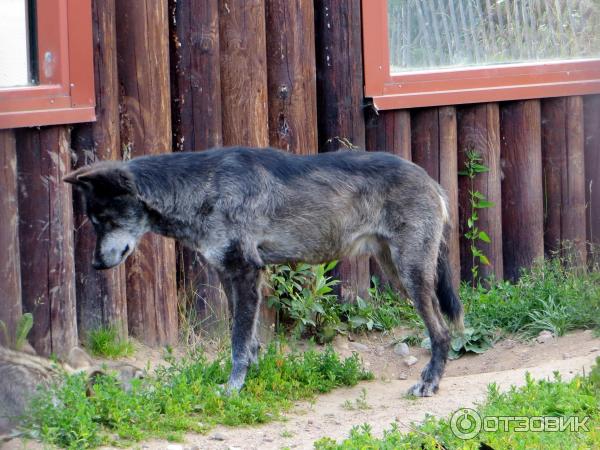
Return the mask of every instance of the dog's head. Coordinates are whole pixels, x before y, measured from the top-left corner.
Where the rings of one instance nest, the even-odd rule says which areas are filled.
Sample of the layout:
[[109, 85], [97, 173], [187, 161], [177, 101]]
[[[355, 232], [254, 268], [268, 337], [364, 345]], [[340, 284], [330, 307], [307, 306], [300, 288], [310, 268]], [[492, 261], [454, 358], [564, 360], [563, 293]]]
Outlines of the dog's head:
[[92, 266], [99, 270], [112, 268], [123, 262], [134, 250], [141, 237], [148, 229], [147, 212], [137, 190], [133, 175], [123, 162], [101, 162], [74, 171], [65, 177], [64, 181], [72, 184], [81, 189], [85, 197], [87, 215], [94, 228], [97, 239]]

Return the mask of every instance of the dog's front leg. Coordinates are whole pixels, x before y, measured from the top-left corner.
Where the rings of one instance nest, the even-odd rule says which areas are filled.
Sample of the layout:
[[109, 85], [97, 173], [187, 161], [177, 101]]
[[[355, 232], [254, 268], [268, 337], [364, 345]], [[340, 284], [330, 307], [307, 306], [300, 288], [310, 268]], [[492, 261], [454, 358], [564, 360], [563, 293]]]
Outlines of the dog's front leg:
[[260, 274], [257, 268], [245, 266], [243, 273], [238, 267], [236, 274], [228, 275], [232, 293], [234, 300], [232, 334], [232, 357], [233, 365], [227, 388], [227, 392], [239, 391], [243, 385], [249, 364], [256, 361], [256, 331], [259, 312], [260, 298], [259, 280]]

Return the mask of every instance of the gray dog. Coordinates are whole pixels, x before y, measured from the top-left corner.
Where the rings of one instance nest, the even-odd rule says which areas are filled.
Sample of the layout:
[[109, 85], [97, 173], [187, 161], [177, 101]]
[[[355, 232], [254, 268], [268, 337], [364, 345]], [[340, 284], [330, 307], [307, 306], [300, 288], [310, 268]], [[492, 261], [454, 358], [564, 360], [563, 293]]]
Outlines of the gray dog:
[[232, 318], [232, 348], [233, 366], [227, 390], [239, 390], [243, 385], [249, 364], [256, 362], [259, 348], [256, 329], [261, 294], [259, 288], [260, 274], [265, 265], [292, 262], [322, 263], [347, 256], [367, 253], [375, 256], [389, 279], [409, 296], [426, 324], [432, 344], [432, 358], [422, 373], [420, 382], [409, 390], [416, 396], [430, 396], [437, 391], [447, 358], [450, 336], [441, 311], [458, 327], [462, 327], [462, 306], [452, 287], [446, 240], [450, 229], [447, 198], [441, 187], [416, 165], [390, 154], [343, 151], [310, 156], [299, 156], [272, 149], [256, 149], [239, 147], [191, 153], [176, 153], [136, 158], [127, 162], [103, 162], [82, 168], [68, 175], [64, 180], [82, 188], [85, 194], [88, 214], [97, 235], [93, 266], [97, 269], [107, 269], [122, 263], [133, 250], [143, 234], [150, 231], [176, 239], [201, 253], [218, 272], [228, 299]]

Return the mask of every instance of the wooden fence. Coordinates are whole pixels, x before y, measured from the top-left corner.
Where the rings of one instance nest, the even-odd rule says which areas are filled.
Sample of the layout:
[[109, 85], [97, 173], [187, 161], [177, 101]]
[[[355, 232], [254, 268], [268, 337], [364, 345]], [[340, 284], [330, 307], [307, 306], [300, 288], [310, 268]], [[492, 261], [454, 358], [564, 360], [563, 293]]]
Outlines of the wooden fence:
[[[520, 269], [557, 247], [559, 240], [573, 240], [583, 261], [586, 256], [585, 240], [600, 243], [600, 96], [562, 98], [381, 112], [375, 114], [363, 97], [360, 2], [324, 0], [191, 0], [186, 2], [171, 0], [93, 1], [96, 97], [98, 121], [89, 124], [0, 131], [0, 266], [0, 318], [8, 327], [11, 337], [23, 311], [35, 314], [31, 342], [41, 354], [63, 354], [90, 330], [109, 323], [151, 345], [174, 343], [178, 336], [178, 298], [186, 297], [202, 317], [223, 318], [226, 306], [216, 275], [199, 255], [159, 236], [147, 236], [125, 266], [100, 273], [90, 268], [94, 235], [83, 214], [82, 200], [60, 179], [73, 168], [95, 161], [183, 150], [197, 151], [223, 145], [273, 146], [304, 154], [354, 147], [392, 152], [421, 164], [448, 192], [456, 225], [450, 244], [456, 282], [470, 277], [471, 258], [468, 241], [463, 238], [468, 213], [468, 182], [456, 173], [464, 165], [466, 149], [478, 150], [490, 171], [475, 178], [475, 187], [497, 206], [479, 211], [479, 223], [492, 240], [482, 247], [492, 263], [480, 272], [514, 280]], [[366, 293], [371, 275], [379, 270], [366, 256], [342, 261], [337, 274], [343, 281], [340, 293], [346, 299]], [[272, 314], [264, 307], [263, 323], [272, 324]]]

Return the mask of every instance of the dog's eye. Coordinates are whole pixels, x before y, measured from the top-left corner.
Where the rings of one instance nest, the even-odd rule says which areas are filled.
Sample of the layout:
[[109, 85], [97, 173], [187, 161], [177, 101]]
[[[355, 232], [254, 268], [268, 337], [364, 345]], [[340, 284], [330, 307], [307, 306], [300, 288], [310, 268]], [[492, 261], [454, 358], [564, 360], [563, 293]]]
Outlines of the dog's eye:
[[98, 219], [94, 216], [90, 216], [90, 221], [91, 219], [92, 224], [96, 225], [100, 224], [99, 223]]

